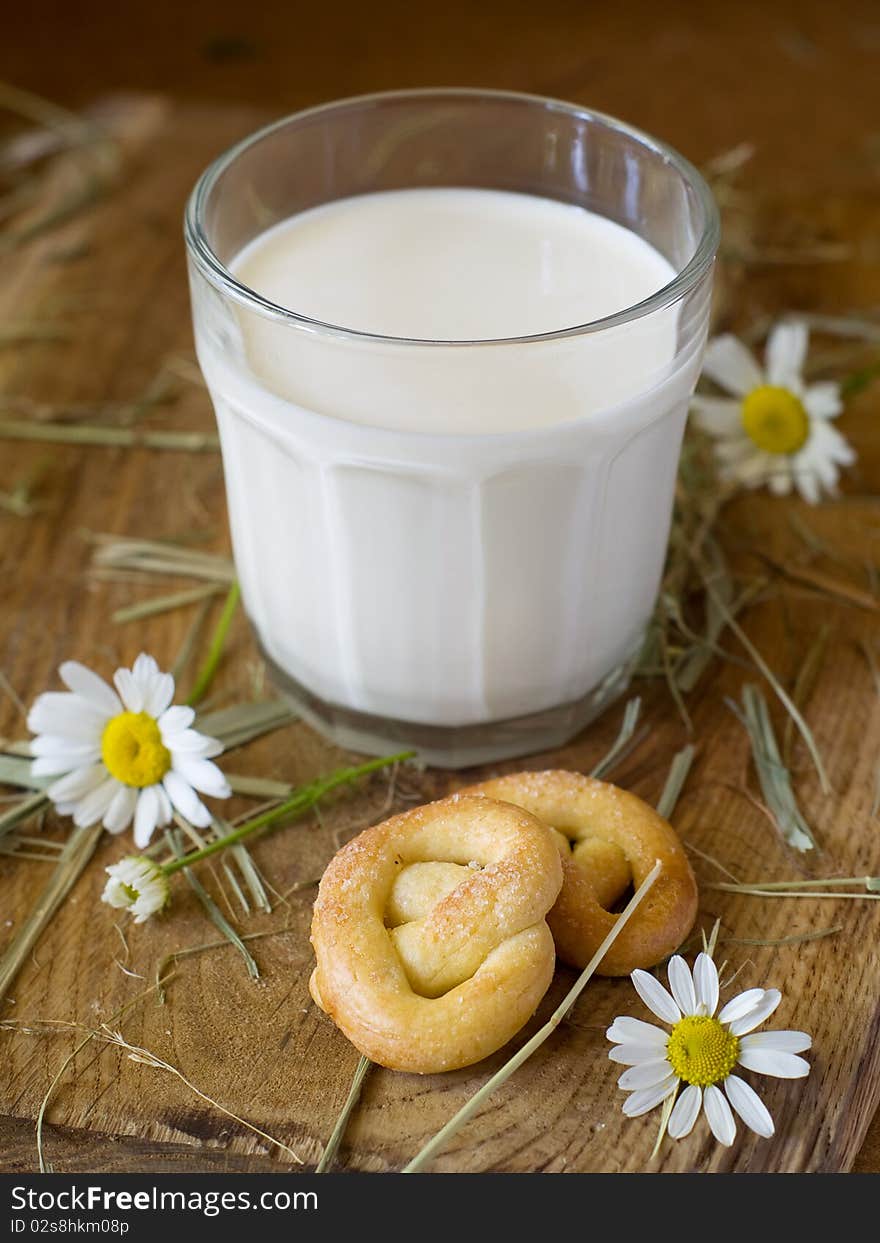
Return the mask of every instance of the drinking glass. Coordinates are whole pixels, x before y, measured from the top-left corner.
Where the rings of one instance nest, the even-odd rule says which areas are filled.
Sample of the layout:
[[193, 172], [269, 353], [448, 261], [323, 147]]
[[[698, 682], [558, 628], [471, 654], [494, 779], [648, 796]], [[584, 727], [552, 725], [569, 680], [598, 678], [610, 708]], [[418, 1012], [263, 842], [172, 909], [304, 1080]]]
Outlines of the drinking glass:
[[[235, 560], [245, 608], [275, 684], [306, 720], [341, 745], [370, 753], [413, 746], [428, 762], [454, 768], [551, 748], [567, 741], [627, 686], [651, 617], [663, 568], [682, 433], [704, 345], [719, 224], [711, 193], [699, 173], [673, 149], [624, 123], [574, 104], [519, 94], [470, 90], [427, 90], [370, 95], [312, 108], [263, 129], [221, 156], [200, 178], [186, 210], [186, 233], [196, 345], [219, 425]], [[670, 261], [674, 277], [653, 295], [602, 319], [527, 337], [450, 342], [391, 337], [314, 320], [295, 306], [277, 306], [236, 279], [229, 266], [249, 241], [290, 216], [351, 195], [415, 187], [467, 187], [521, 192], [581, 206], [633, 231]], [[401, 408], [418, 412], [417, 430], [398, 418]], [[479, 431], [487, 409], [502, 432]]]

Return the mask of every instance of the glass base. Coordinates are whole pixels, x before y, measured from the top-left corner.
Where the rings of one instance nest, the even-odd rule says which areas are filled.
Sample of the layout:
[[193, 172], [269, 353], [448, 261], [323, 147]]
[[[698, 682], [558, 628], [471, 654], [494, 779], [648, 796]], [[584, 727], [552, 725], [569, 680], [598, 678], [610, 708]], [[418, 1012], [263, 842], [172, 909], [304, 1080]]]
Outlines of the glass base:
[[336, 746], [377, 756], [412, 748], [424, 764], [447, 769], [460, 769], [558, 748], [569, 741], [626, 690], [636, 661], [630, 659], [615, 669], [585, 697], [546, 710], [506, 720], [459, 726], [436, 726], [391, 719], [345, 707], [320, 699], [278, 666], [264, 651], [263, 655], [273, 683], [299, 716]]

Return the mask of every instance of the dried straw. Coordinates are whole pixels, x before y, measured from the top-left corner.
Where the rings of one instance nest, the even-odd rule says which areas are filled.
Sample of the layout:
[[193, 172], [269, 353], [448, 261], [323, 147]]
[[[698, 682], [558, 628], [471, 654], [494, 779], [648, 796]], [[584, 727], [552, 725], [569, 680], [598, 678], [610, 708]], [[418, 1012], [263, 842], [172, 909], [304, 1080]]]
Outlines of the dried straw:
[[93, 856], [103, 831], [102, 826], [98, 824], [84, 827], [74, 827], [55, 868], [39, 898], [0, 958], [0, 1002], [6, 996], [15, 977], [59, 907]]
[[771, 721], [766, 701], [756, 686], [746, 685], [742, 692], [742, 711], [730, 701], [726, 701], [747, 731], [751, 745], [754, 763], [766, 804], [784, 840], [793, 848], [802, 853], [815, 848], [815, 839], [797, 803], [789, 773], [782, 760]]

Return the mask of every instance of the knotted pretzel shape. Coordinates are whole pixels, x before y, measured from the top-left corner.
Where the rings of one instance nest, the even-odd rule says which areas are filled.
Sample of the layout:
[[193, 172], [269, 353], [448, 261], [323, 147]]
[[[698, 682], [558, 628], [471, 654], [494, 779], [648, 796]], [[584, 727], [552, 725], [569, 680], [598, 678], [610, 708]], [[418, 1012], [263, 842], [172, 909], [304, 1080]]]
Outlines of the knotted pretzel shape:
[[532, 1015], [552, 978], [556, 951], [545, 918], [563, 883], [559, 852], [547, 826], [521, 808], [487, 798], [455, 795], [394, 817], [360, 834], [335, 855], [321, 881], [313, 913], [312, 938], [317, 964], [309, 985], [314, 999], [364, 1055], [388, 1068], [423, 1073], [446, 1071], [478, 1062], [508, 1041]]
[[663, 868], [651, 890], [603, 959], [597, 974], [622, 977], [636, 968], [650, 969], [677, 949], [693, 927], [698, 903], [696, 881], [680, 841], [669, 823], [638, 797], [611, 784], [564, 770], [513, 774], [470, 787], [464, 792], [517, 803], [552, 828], [563, 859], [563, 887], [548, 919], [560, 958], [578, 968], [584, 968], [617, 920], [612, 909], [632, 886], [639, 886], [658, 859]]

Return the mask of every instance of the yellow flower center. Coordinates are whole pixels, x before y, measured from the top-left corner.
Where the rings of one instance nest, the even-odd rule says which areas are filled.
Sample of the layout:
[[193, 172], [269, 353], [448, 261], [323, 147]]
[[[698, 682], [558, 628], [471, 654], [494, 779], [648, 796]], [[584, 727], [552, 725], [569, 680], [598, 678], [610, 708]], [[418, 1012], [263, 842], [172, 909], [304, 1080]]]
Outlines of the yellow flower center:
[[757, 447], [771, 454], [790, 455], [799, 451], [807, 441], [810, 429], [809, 418], [801, 400], [788, 389], [776, 386], [763, 385], [749, 392], [742, 402], [741, 417], [745, 432]]
[[102, 757], [105, 765], [112, 776], [125, 785], [142, 788], [155, 784], [161, 780], [171, 767], [171, 755], [163, 744], [158, 726], [154, 718], [147, 713], [122, 712], [109, 720], [102, 734]]
[[673, 1028], [667, 1044], [667, 1058], [675, 1074], [686, 1083], [704, 1086], [717, 1083], [726, 1078], [736, 1065], [739, 1049], [739, 1040], [726, 1029], [717, 1019], [707, 1016], [689, 1016], [680, 1020]]

